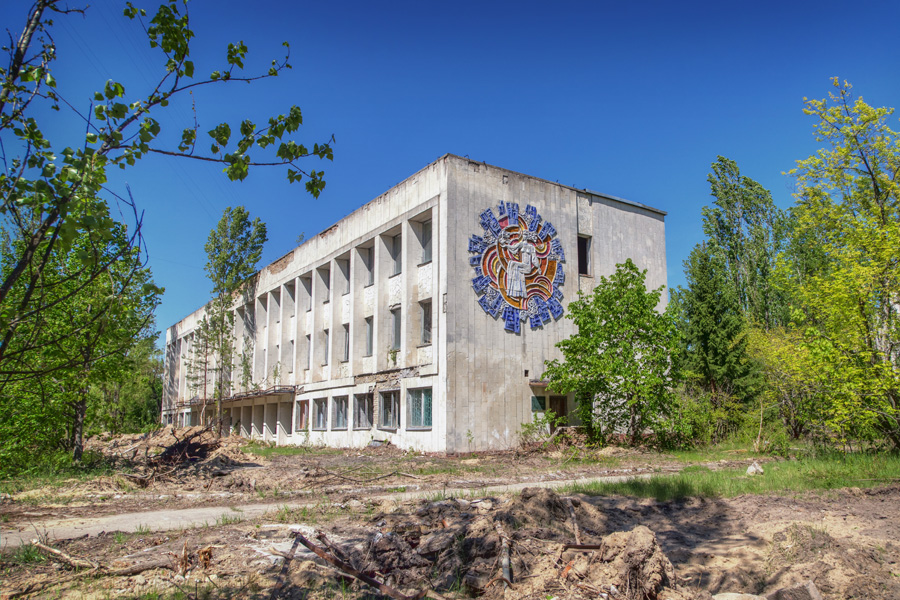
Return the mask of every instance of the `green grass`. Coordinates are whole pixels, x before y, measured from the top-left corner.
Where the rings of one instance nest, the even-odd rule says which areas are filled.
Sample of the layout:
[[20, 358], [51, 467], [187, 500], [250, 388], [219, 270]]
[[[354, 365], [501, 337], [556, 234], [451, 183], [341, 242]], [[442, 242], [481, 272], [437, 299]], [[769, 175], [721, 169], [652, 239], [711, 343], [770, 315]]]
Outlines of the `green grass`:
[[72, 483], [73, 480], [80, 481], [90, 480], [96, 477], [115, 475], [116, 469], [113, 464], [100, 454], [89, 452], [84, 454], [80, 463], [73, 463], [70, 454], [65, 452], [58, 452], [42, 457], [37, 457], [37, 462], [30, 469], [13, 473], [3, 473], [0, 477], [0, 492], [12, 494], [41, 487], [60, 487]]
[[216, 520], [216, 525], [222, 526], [240, 523], [244, 519], [240, 514], [236, 514], [222, 513]]
[[564, 492], [592, 495], [620, 495], [653, 498], [661, 501], [691, 497], [732, 497], [744, 494], [786, 493], [813, 490], [826, 490], [847, 487], [869, 487], [883, 484], [900, 479], [900, 455], [849, 454], [763, 464], [765, 474], [751, 477], [746, 475], [746, 469], [713, 471], [700, 466], [689, 467], [674, 475], [656, 475], [646, 479], [638, 479], [617, 483], [594, 482], [589, 484], [566, 486]]
[[255, 440], [242, 447], [242, 450], [247, 453], [267, 458], [274, 456], [292, 456], [304, 454], [305, 455], [320, 456], [341, 454], [344, 449], [325, 447], [326, 446], [293, 445], [277, 446], [271, 443]]

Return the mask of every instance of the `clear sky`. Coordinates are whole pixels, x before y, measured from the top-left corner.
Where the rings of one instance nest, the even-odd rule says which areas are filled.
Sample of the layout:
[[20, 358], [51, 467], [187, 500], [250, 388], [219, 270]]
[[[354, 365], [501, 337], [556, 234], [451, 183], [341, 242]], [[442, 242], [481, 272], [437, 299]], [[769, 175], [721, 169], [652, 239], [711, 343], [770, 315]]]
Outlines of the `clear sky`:
[[[684, 284], [682, 261], [702, 236], [700, 209], [711, 202], [706, 178], [718, 154], [735, 160], [743, 172], [769, 188], [780, 207], [792, 204], [792, 179], [782, 174], [818, 147], [812, 135], [813, 118], [803, 115], [803, 97], [826, 97], [832, 75], [848, 80], [871, 105], [900, 105], [900, 45], [890, 25], [900, 22], [900, 1], [751, 2], [297, 2], [197, 0], [188, 5], [195, 37], [192, 54], [199, 74], [223, 67], [226, 43], [242, 40], [250, 47], [247, 73], [265, 69], [290, 41], [293, 70], [273, 80], [198, 90], [193, 96], [201, 133], [226, 119], [235, 125], [245, 117], [260, 123], [296, 104], [302, 108], [305, 122], [299, 138], [310, 145], [335, 135], [334, 162], [308, 161], [307, 167], [326, 170], [327, 188], [316, 201], [298, 184], [287, 184], [283, 169], [255, 169], [245, 182], [230, 183], [216, 166], [156, 156], [110, 178], [110, 188], [124, 195], [127, 185], [144, 213], [144, 231], [155, 281], [166, 289], [156, 322], [161, 330], [207, 302], [210, 288], [204, 273], [206, 237], [226, 206], [242, 204], [268, 224], [269, 240], [260, 267], [293, 249], [298, 234], [314, 235], [447, 152], [565, 184], [618, 196], [665, 210], [669, 286]], [[54, 71], [63, 95], [78, 108], [86, 111], [91, 95], [110, 78], [123, 82], [130, 97], [149, 91], [163, 71], [159, 53], [149, 48], [140, 26], [121, 17], [124, 2], [96, 0], [84, 15], [56, 16], [53, 30], [60, 58]], [[44, 130], [58, 149], [83, 139], [84, 125], [65, 113], [49, 117]], [[0, 3], [0, 24], [18, 37], [30, 2], [9, 0]], [[190, 101], [173, 106], [162, 127], [174, 135], [193, 122]], [[155, 3], [135, 0], [134, 5], [151, 9]]]

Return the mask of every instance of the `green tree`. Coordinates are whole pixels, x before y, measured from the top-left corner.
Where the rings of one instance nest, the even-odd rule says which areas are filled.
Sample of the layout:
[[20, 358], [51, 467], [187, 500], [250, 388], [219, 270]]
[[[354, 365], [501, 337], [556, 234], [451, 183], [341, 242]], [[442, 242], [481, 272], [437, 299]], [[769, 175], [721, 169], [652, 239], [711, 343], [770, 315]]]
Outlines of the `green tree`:
[[[82, 456], [89, 402], [96, 386], [113, 379], [122, 368], [122, 361], [140, 340], [152, 338], [153, 314], [162, 291], [153, 284], [149, 269], [144, 266], [141, 253], [123, 226], [114, 226], [109, 233], [109, 239], [101, 246], [87, 234], [80, 235], [73, 243], [71, 252], [64, 255], [59, 247], [48, 256], [47, 266], [42, 270], [40, 291], [46, 305], [33, 318], [24, 321], [10, 342], [7, 361], [15, 361], [13, 370], [0, 377], [0, 412], [5, 416], [0, 426], [0, 459], [13, 463], [49, 448], [69, 449], [75, 462]], [[96, 270], [86, 271], [80, 254], [94, 252], [96, 265], [105, 265], [99, 275]], [[23, 293], [19, 286], [14, 286], [12, 294]]]
[[749, 320], [766, 328], [784, 324], [788, 317], [787, 304], [774, 282], [774, 271], [778, 256], [786, 242], [789, 221], [786, 214], [776, 207], [769, 192], [754, 180], [740, 174], [737, 164], [732, 160], [718, 156], [708, 180], [715, 200], [712, 206], [703, 208], [703, 229], [708, 239], [721, 252], [727, 280], [734, 290], [738, 304]]
[[[160, 77], [152, 89], [144, 93], [127, 93], [123, 85], [110, 79], [93, 96], [91, 110], [84, 114], [72, 107], [83, 105], [82, 99], [67, 99], [53, 75], [56, 50], [51, 33], [54, 22], [47, 15], [63, 17], [70, 12], [60, 0], [37, 0], [26, 14], [25, 25], [10, 54], [10, 61], [0, 72], [0, 222], [10, 255], [5, 256], [0, 292], [0, 371], [13, 374], [15, 367], [7, 359], [13, 339], [27, 320], [37, 321], [50, 295], [42, 292], [43, 271], [51, 267], [51, 256], [68, 253], [82, 233], [90, 234], [92, 244], [103, 244], [117, 224], [108, 211], [107, 200], [130, 203], [104, 188], [109, 167], [128, 169], [150, 153], [218, 163], [231, 180], [244, 180], [252, 166], [284, 165], [290, 182], [305, 181], [307, 191], [316, 197], [325, 185], [322, 172], [303, 168], [303, 158], [332, 159], [331, 141], [309, 148], [291, 139], [303, 123], [300, 109], [293, 105], [286, 113], [266, 119], [262, 127], [247, 119], [234, 126], [221, 122], [206, 133], [211, 144], [204, 143], [195, 118], [170, 144], [161, 133], [160, 119], [170, 104], [191, 102], [191, 92], [202, 86], [223, 86], [236, 82], [252, 82], [278, 75], [290, 68], [287, 55], [263, 73], [245, 75], [242, 70], [249, 49], [241, 42], [229, 44], [223, 62], [200, 75], [190, 55], [195, 32], [190, 29], [186, 5], [176, 0], [163, 1], [152, 16], [127, 2], [124, 17], [139, 21], [149, 45], [160, 52]], [[46, 107], [62, 111], [83, 124], [84, 137], [71, 146], [54, 148], [40, 121]], [[96, 251], [83, 248], [78, 257], [85, 273], [97, 273]], [[58, 369], [60, 364], [50, 363], [44, 369]], [[70, 292], [76, 296], [82, 291], [74, 287]]]
[[900, 136], [886, 124], [894, 109], [872, 107], [859, 98], [854, 98], [850, 84], [835, 79], [829, 98], [807, 100], [804, 112], [816, 119], [815, 136], [826, 146], [815, 155], [800, 161], [792, 172], [798, 183], [795, 237], [800, 240], [815, 239], [821, 250], [818, 269], [801, 269], [788, 256], [782, 270], [785, 285], [796, 297], [795, 321], [804, 330], [806, 342], [819, 370], [829, 380], [829, 426], [842, 435], [877, 436], [900, 448], [900, 282]]
[[671, 316], [657, 311], [663, 288], [647, 291], [645, 283], [646, 271], [641, 272], [629, 258], [608, 278], [602, 277], [591, 294], [581, 294], [569, 305], [566, 317], [573, 320], [578, 330], [573, 336], [556, 344], [563, 354], [563, 360], [548, 360], [543, 378], [548, 379], [550, 388], [559, 393], [575, 392], [579, 417], [594, 437], [603, 440], [618, 431], [627, 431], [630, 443], [637, 444], [648, 429], [661, 433], [673, 403], [671, 369], [672, 356], [677, 347], [677, 335]]
[[206, 271], [212, 286], [212, 300], [206, 305], [206, 313], [198, 330], [200, 344], [209, 350], [205, 355], [212, 358], [212, 368], [203, 366], [213, 373], [216, 398], [216, 417], [220, 434], [222, 423], [222, 401], [230, 384], [234, 362], [234, 306], [236, 296], [242, 292], [247, 297], [253, 297], [251, 279], [256, 272], [256, 267], [267, 239], [266, 226], [259, 218], [251, 219], [245, 207], [226, 208], [216, 227], [210, 232], [205, 248], [207, 255]]
[[709, 402], [715, 427], [713, 440], [718, 441], [740, 422], [741, 404], [751, 399], [758, 385], [758, 373], [747, 352], [747, 324], [734, 288], [727, 279], [726, 263], [722, 252], [713, 241], [696, 246], [685, 263], [687, 289], [678, 289], [673, 295], [673, 303], [678, 305], [681, 321], [683, 350], [680, 354], [679, 368], [682, 372], [681, 377], [690, 390], [705, 397]]
[[160, 418], [162, 391], [163, 362], [160, 350], [155, 347], [155, 339], [145, 338], [140, 340], [122, 357], [116, 369], [106, 378], [95, 385], [92, 389], [88, 407], [89, 434], [108, 432], [113, 434], [128, 433], [137, 433], [158, 425]]

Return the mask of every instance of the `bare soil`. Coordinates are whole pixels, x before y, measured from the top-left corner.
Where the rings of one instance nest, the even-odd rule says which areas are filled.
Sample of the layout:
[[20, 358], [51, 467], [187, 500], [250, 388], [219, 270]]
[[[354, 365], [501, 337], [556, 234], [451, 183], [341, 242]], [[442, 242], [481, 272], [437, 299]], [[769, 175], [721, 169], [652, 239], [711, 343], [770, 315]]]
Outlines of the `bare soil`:
[[[431, 589], [433, 598], [653, 598], [681, 600], [726, 592], [765, 593], [811, 579], [826, 598], [900, 598], [900, 485], [819, 493], [662, 502], [622, 497], [564, 496], [538, 486], [544, 481], [608, 474], [632, 474], [679, 468], [654, 454], [609, 449], [602, 455], [567, 446], [548, 453], [502, 453], [452, 457], [411, 455], [389, 447], [341, 452], [316, 450], [292, 456], [261, 457], [241, 451], [242, 441], [228, 440], [178, 464], [148, 467], [155, 450], [132, 458], [130, 447], [150, 439], [93, 440], [104, 453], [127, 451], [131, 474], [147, 478], [116, 476], [19, 493], [0, 501], [3, 530], [40, 526], [41, 521], [78, 514], [91, 515], [218, 504], [234, 517], [211, 526], [172, 532], [110, 532], [78, 539], [46, 541], [71, 557], [91, 560], [102, 569], [75, 571], [58, 561], [23, 558], [23, 550], [0, 553], [0, 597], [109, 598], [286, 598], [379, 597], [375, 591], [297, 544], [296, 531], [353, 567], [408, 595]], [[277, 511], [260, 518], [242, 520], [240, 506], [264, 497], [291, 498], [307, 495], [311, 507]], [[482, 496], [476, 491], [490, 484], [529, 480], [536, 485], [516, 495]], [[374, 496], [413, 486], [436, 494], [430, 499], [399, 501]], [[160, 562], [163, 566], [127, 576], [103, 575], [103, 570], [123, 569]], [[470, 487], [473, 495], [447, 499], [439, 494], [444, 487]], [[575, 542], [574, 515], [582, 545], [596, 545], [597, 549], [565, 549]], [[504, 545], [508, 548], [510, 587], [503, 578]], [[748, 465], [748, 461], [738, 457], [722, 465]]]

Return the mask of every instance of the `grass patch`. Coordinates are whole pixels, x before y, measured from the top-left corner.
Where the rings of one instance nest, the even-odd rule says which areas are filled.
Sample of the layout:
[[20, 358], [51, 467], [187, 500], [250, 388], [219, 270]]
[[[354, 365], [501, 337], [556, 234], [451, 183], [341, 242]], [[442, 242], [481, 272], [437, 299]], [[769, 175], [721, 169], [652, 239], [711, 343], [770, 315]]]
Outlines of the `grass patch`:
[[900, 479], [900, 456], [893, 454], [848, 454], [764, 464], [764, 475], [749, 477], [744, 469], [713, 471], [697, 465], [670, 476], [656, 475], [646, 479], [638, 479], [621, 482], [598, 482], [564, 487], [565, 492], [600, 496], [621, 495], [655, 499], [662, 501], [692, 497], [733, 497], [737, 495], [798, 492], [810, 490], [826, 490], [847, 487], [871, 487]]
[[304, 454], [309, 455], [330, 455], [339, 454], [343, 451], [338, 448], [331, 448], [323, 446], [293, 445], [278, 446], [273, 444], [255, 440], [240, 448], [245, 452], [250, 454], [267, 458], [274, 456], [292, 456]]
[[291, 507], [287, 505], [283, 505], [277, 509], [266, 514], [265, 518], [281, 523], [288, 524], [299, 523], [314, 524], [329, 522], [347, 510], [328, 502], [323, 502], [312, 506], [307, 506]]
[[31, 468], [14, 473], [3, 472], [0, 482], [0, 492], [11, 494], [42, 487], [61, 487], [76, 482], [88, 480], [102, 476], [110, 476], [115, 474], [116, 468], [107, 458], [98, 453], [86, 452], [79, 463], [73, 463], [70, 453], [66, 452], [60, 452], [42, 456], [36, 456], [37, 461]]
[[216, 526], [222, 526], [240, 523], [243, 519], [243, 516], [239, 514], [235, 514], [223, 513], [216, 520]]

